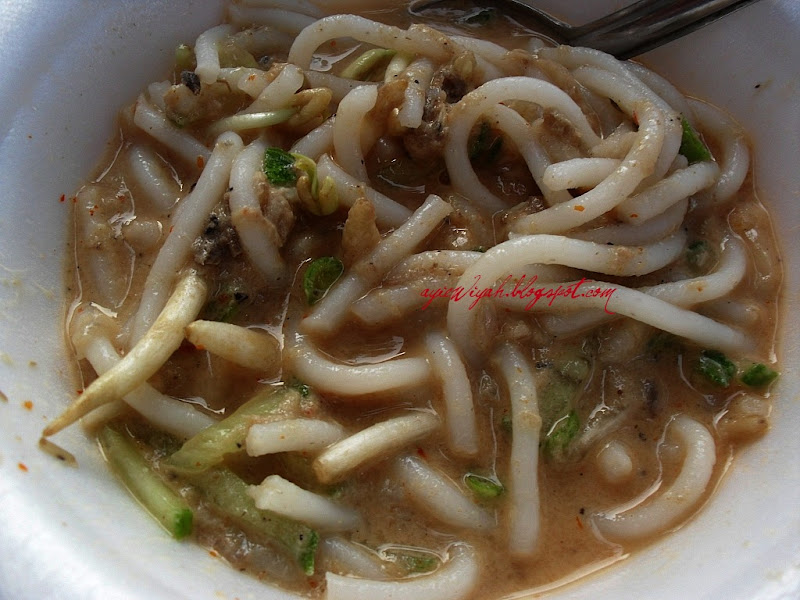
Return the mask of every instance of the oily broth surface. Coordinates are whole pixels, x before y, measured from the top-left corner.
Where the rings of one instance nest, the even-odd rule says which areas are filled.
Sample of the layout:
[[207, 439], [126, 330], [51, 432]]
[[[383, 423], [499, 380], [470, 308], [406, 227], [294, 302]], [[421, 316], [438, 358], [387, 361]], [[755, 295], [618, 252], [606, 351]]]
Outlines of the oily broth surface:
[[[602, 480], [595, 466], [596, 453], [608, 436], [592, 444], [582, 456], [560, 465], [542, 459], [539, 478], [542, 512], [541, 552], [530, 562], [513, 561], [507, 557], [503, 527], [487, 535], [443, 526], [411, 507], [401, 487], [379, 466], [362, 471], [340, 490], [342, 501], [360, 510], [370, 525], [352, 539], [376, 550], [386, 544], [426, 549], [444, 556], [450, 543], [463, 540], [474, 546], [482, 557], [484, 577], [473, 598], [495, 597], [562, 579], [584, 566], [610, 560], [652, 541], [648, 540], [622, 546], [599, 540], [591, 530], [590, 514], [625, 502], [660, 481], [666, 486], [675, 477], [682, 455], [663, 432], [674, 413], [685, 413], [704, 424], [715, 436], [718, 454], [713, 479], [707, 489], [713, 491], [730, 459], [734, 444], [717, 432], [716, 425], [738, 388], [719, 393], [697, 382], [689, 366], [700, 350], [685, 345], [652, 352], [638, 351], [617, 361], [602, 362], [598, 357], [612, 338], [629, 325], [617, 322], [579, 336], [561, 340], [547, 338], [532, 315], [498, 315], [497, 338], [514, 339], [531, 348], [537, 376], [546, 380], [556, 358], [566, 354], [587, 356], [592, 366], [576, 408], [582, 423], [602, 404], [612, 409], [621, 397], [643, 397], [642, 382], [652, 382], [659, 392], [653, 402], [640, 401], [613, 435], [631, 450], [638, 470], [626, 484], [612, 486]], [[771, 355], [777, 323], [776, 299], [780, 283], [780, 261], [768, 215], [752, 191], [753, 184], [748, 178], [732, 210], [716, 215], [695, 214], [685, 222], [691, 238], [719, 241], [731, 230], [742, 237], [748, 249], [748, 274], [730, 300], [754, 305], [748, 334], [759, 342], [758, 356]], [[69, 280], [80, 292], [76, 301], [97, 301], [124, 323], [135, 312], [145, 277], [159, 246], [134, 248], [127, 243], [99, 246], [76, 225], [75, 266]], [[151, 382], [160, 390], [178, 398], [199, 399], [211, 410], [229, 413], [257, 390], [274, 382], [196, 349], [186, 343]], [[117, 214], [136, 213], [136, 218], [168, 225], [171, 214], [150, 207], [128, 173], [123, 156], [132, 143], [152, 146], [175, 170], [183, 198], [197, 180], [198, 170], [182, 163], [132, 125], [129, 110], [120, 115], [121, 138], [97, 172], [100, 181], [92, 184], [108, 202], [97, 208], [80, 194], [74, 206], [79, 224], [82, 211], [105, 210], [110, 220]], [[486, 450], [473, 460], [453, 459], [446, 451], [443, 434], [416, 445], [413, 450], [459, 482], [466, 472], [496, 475], [501, 482], [506, 479], [511, 434], [502, 428], [502, 416], [510, 411], [502, 384], [482, 385], [495, 375], [488, 366], [484, 373], [471, 373], [482, 445]], [[424, 355], [419, 333], [443, 319], [444, 309], [435, 305], [414, 315], [397, 328], [375, 330], [354, 325], [341, 339], [323, 341], [322, 350], [350, 362], [369, 362], [382, 355]], [[305, 311], [298, 277], [284, 295], [264, 290], [244, 257], [214, 265], [196, 266], [209, 282], [238, 278], [251, 283], [252, 294], [236, 319], [236, 323], [276, 328], [284, 318], [298, 320]], [[323, 409], [355, 432], [408, 406], [440, 408], [442, 400], [436, 390], [410, 390], [390, 400], [369, 398], [351, 400], [323, 396]], [[286, 244], [290, 253], [305, 252], [294, 261], [299, 274], [309, 258], [340, 253], [340, 218], [302, 219]], [[116, 265], [118, 278], [127, 282], [118, 305], [86, 275], [97, 252], [122, 259]], [[394, 188], [390, 182], [375, 186], [413, 209], [430, 193], [446, 194], [448, 183], [438, 170], [423, 177], [424, 191]], [[471, 244], [481, 236], [452, 223], [437, 231], [428, 242], [430, 248]], [[297, 467], [266, 458], [239, 470], [256, 484], [267, 471], [297, 476]], [[227, 535], [226, 523], [217, 520], [199, 537], [211, 545]], [[235, 567], [258, 571], [235, 550], [216, 548]], [[380, 12], [379, 20], [407, 26], [405, 14]], [[659, 283], [669, 277], [665, 270], [641, 278], [641, 286]], [[494, 190], [516, 203], [519, 188], [503, 187], [500, 180]], [[282, 584], [306, 593], [314, 593], [302, 579]], [[382, 167], [380, 156], [367, 156], [371, 176]], [[502, 521], [505, 512], [501, 500], [484, 502], [489, 509], [497, 509]], [[635, 335], [651, 338], [656, 330], [633, 326]], [[95, 375], [83, 361], [80, 369], [87, 384]], [[515, 158], [513, 150], [506, 151], [509, 164]], [[496, 174], [480, 173], [488, 183]]]

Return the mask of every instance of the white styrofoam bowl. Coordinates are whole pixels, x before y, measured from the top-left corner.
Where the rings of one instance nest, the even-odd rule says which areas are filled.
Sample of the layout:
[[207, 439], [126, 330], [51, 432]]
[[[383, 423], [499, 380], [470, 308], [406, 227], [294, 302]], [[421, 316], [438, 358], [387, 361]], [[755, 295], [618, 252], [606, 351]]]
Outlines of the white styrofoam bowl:
[[[0, 183], [0, 389], [9, 399], [0, 408], [0, 599], [156, 599], [288, 598], [235, 571], [194, 544], [174, 542], [136, 505], [109, 475], [93, 445], [76, 426], [56, 439], [76, 454], [81, 468], [67, 468], [36, 448], [40, 430], [74, 394], [61, 327], [65, 298], [64, 272], [68, 208], [58, 199], [73, 192], [98, 160], [112, 134], [114, 113], [148, 83], [167, 72], [176, 42], [192, 42], [200, 32], [223, 18], [219, 0], [157, 0], [106, 3], [90, 0], [37, 1], [0, 1]], [[646, 56], [644, 60], [689, 93], [726, 107], [752, 133], [757, 187], [774, 216], [786, 266], [781, 351], [782, 378], [776, 387], [773, 426], [766, 438], [743, 451], [705, 510], [679, 531], [620, 564], [553, 595], [559, 598], [696, 598], [744, 600], [800, 597], [800, 403], [800, 336], [793, 320], [800, 307], [800, 69], [800, 1], [765, 0]], [[583, 0], [542, 0], [538, 4], [577, 22], [625, 3], [618, 0], [596, 0], [587, 8]]]

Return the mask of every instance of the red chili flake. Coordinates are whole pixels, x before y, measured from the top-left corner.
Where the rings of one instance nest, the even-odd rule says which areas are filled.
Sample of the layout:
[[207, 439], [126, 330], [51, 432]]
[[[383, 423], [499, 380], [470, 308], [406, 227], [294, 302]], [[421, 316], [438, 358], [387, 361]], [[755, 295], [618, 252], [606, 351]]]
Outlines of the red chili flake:
[[639, 124], [638, 115], [636, 111], [635, 110], [632, 116], [632, 119], [635, 125], [636, 123], [637, 127]]
[[575, 207], [574, 205], [574, 210], [579, 212], [583, 212], [585, 209], [585, 207], [581, 205], [576, 205]]
[[23, 471], [24, 472], [28, 472], [28, 467], [23, 463], [21, 461], [18, 465], [19, 470]]
[[308, 581], [309, 588], [315, 589], [319, 584], [317, 581], [310, 579]]
[[203, 156], [197, 156], [196, 164], [197, 164], [198, 169], [203, 169], [204, 167], [204, 160]]
[[576, 521], [579, 528], [579, 529], [583, 530], [584, 528], [582, 523], [579, 517], [577, 515], [576, 517]]
[[417, 447], [417, 452], [419, 456], [425, 459], [427, 459], [426, 453], [425, 452], [421, 447]]
[[33, 402], [29, 400], [27, 400], [22, 404], [25, 409], [30, 411], [31, 410], [33, 409]]
[[174, 226], [171, 226], [169, 230], [169, 233], [172, 233], [174, 229]]
[[250, 74], [247, 79], [249, 81], [253, 81], [255, 80], [255, 76], [254, 74]]
[[63, 203], [64, 202], [66, 198], [65, 194], [62, 194], [60, 197], [59, 201]]
[[637, 218], [640, 216], [636, 213], [633, 213], [629, 215], [631, 219], [632, 218]]
[[73, 203], [73, 204], [77, 203], [77, 196], [73, 196], [71, 199]]
[[79, 396], [80, 395], [85, 391], [82, 389], [78, 389], [80, 390], [76, 390], [76, 392]]

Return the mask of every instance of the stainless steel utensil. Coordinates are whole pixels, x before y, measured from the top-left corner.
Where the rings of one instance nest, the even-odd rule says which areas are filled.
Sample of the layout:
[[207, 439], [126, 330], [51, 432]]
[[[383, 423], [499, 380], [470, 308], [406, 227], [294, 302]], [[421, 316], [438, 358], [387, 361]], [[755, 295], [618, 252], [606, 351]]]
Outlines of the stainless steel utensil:
[[[641, 54], [694, 31], [758, 0], [641, 0], [599, 19], [580, 26], [571, 26], [543, 11], [518, 0], [467, 0], [474, 10], [494, 10], [497, 14], [507, 16], [526, 28], [539, 34], [555, 43], [589, 47], [604, 51], [621, 59], [626, 59]], [[465, 4], [464, 0], [417, 0], [410, 5], [409, 13], [420, 16], [438, 13], [443, 16], [449, 11], [462, 10]]]

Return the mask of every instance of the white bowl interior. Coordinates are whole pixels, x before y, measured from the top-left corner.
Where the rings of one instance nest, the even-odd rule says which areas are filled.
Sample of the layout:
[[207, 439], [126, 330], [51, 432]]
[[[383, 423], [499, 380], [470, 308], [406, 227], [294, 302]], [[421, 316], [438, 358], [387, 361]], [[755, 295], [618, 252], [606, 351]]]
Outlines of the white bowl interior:
[[[62, 331], [68, 209], [61, 194], [68, 198], [102, 155], [118, 108], [131, 101], [145, 85], [167, 71], [176, 43], [189, 41], [222, 18], [221, 3], [208, 1], [101, 3], [74, 0], [56, 3], [6, 2], [0, 5], [0, 45], [5, 61], [0, 77], [0, 180], [4, 183], [0, 206], [0, 389], [9, 400], [0, 404], [4, 424], [0, 433], [0, 532], [0, 598], [23, 600], [45, 598], [288, 598], [231, 569], [198, 546], [171, 541], [111, 478], [92, 444], [77, 426], [59, 435], [56, 441], [76, 454], [80, 468], [68, 468], [36, 448], [41, 428], [60, 411], [74, 391]], [[800, 84], [796, 66], [800, 61], [800, 4], [793, 0], [766, 0], [646, 56], [645, 61], [689, 93], [726, 107], [752, 134], [758, 191], [773, 213], [786, 264], [781, 352], [782, 377], [774, 391], [776, 398], [772, 430], [763, 440], [743, 450], [705, 510], [675, 534], [608, 570], [553, 594], [558, 598], [791, 598], [800, 596], [800, 441], [793, 424], [800, 421], [800, 337], [789, 321], [800, 307], [800, 286], [797, 275], [800, 258], [800, 169], [796, 160], [800, 125]], [[586, 17], [584, 1], [545, 0], [537, 3], [577, 22]], [[610, 0], [591, 4], [597, 14], [620, 3]]]

